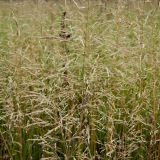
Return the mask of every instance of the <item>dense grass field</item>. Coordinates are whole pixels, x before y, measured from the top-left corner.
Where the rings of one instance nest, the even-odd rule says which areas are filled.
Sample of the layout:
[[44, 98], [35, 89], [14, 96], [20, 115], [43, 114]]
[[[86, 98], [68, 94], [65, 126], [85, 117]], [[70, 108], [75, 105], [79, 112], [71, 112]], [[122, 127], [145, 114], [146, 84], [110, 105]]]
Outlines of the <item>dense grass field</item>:
[[98, 1], [87, 0], [78, 5], [75, 0], [71, 3], [59, 3], [43, 2], [36, 4], [30, 2], [14, 3], [8, 3], [0, 2], [0, 160], [115, 160], [160, 160], [160, 154], [160, 48], [160, 11], [152, 6], [126, 7], [120, 5], [117, 7], [111, 4], [105, 8], [99, 5]]

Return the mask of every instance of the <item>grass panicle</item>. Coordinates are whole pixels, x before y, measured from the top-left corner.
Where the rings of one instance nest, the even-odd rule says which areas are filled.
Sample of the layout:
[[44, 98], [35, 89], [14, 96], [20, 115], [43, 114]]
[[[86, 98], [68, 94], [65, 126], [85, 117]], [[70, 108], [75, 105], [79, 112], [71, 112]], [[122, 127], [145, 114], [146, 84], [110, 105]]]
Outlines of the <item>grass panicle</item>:
[[0, 159], [7, 160], [49, 160], [70, 160], [74, 159], [85, 160], [160, 160], [160, 128], [159, 91], [160, 87], [159, 82], [160, 76], [159, 72], [160, 68], [159, 62], [160, 38], [159, 34], [160, 26], [160, 12], [157, 3], [141, 1], [130, 2], [128, 1], [107, 1], [83, 0], [79, 1], [73, 0], [66, 0], [62, 2], [54, 1], [37, 1], [10, 2], [0, 2], [0, 98]]

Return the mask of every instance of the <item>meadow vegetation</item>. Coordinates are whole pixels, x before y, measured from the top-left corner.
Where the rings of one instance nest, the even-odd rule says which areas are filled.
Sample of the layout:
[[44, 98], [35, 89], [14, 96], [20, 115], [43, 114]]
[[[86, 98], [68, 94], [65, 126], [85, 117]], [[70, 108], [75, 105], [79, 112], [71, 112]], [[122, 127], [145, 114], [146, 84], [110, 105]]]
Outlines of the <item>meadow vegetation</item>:
[[0, 159], [5, 160], [99, 160], [160, 160], [160, 86], [159, 82], [160, 78], [160, 12], [157, 7], [140, 5], [135, 7], [119, 5], [115, 6], [111, 4], [106, 7], [99, 5], [98, 1], [86, 0], [80, 4], [75, 1], [64, 3], [41, 2], [37, 4], [31, 2], [11, 3], [0, 2]]

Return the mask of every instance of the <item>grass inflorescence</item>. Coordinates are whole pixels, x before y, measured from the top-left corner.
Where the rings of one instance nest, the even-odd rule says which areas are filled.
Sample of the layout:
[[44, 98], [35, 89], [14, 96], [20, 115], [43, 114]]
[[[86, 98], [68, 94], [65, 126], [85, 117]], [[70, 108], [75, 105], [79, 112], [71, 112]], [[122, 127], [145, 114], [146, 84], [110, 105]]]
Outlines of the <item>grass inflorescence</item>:
[[76, 1], [65, 1], [65, 3], [54, 2], [44, 2], [42, 1], [37, 4], [25, 2], [17, 3], [8, 3], [0, 2], [0, 83], [0, 159], [7, 160], [16, 160], [63, 159], [68, 160], [73, 159], [94, 159], [105, 160], [109, 159], [120, 160], [160, 160], [160, 120], [159, 102], [160, 90], [159, 81], [160, 57], [159, 53], [160, 49], [160, 13], [158, 8], [139, 6], [134, 8], [129, 5], [124, 5], [118, 4], [118, 7], [112, 4], [102, 6], [96, 1], [87, 0], [80, 3]]

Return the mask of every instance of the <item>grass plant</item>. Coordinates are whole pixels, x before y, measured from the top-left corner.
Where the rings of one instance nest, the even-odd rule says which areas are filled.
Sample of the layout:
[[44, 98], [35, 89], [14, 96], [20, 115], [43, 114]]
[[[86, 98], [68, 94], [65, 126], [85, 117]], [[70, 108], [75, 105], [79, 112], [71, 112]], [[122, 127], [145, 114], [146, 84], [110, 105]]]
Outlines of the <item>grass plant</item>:
[[159, 53], [160, 49], [160, 12], [158, 8], [141, 6], [133, 8], [132, 6], [119, 3], [117, 7], [113, 4], [102, 6], [96, 1], [87, 0], [80, 3], [76, 1], [65, 1], [65, 3], [54, 2], [46, 2], [42, 1], [37, 4], [26, 1], [18, 3], [10, 3], [0, 2], [0, 118], [0, 159], [5, 160], [77, 160], [160, 160], [160, 113], [159, 106], [160, 88], [159, 84], [160, 76], [159, 72], [160, 68], [160, 57]]

